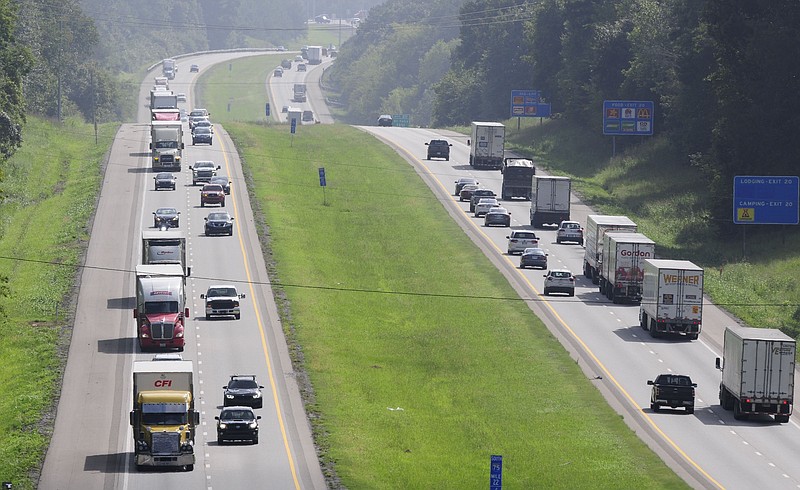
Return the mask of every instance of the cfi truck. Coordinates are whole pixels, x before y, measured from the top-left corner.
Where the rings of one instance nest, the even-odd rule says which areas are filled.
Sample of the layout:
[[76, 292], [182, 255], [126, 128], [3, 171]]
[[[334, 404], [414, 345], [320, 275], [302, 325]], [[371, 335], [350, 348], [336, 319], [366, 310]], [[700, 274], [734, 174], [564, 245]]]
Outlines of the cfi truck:
[[468, 143], [470, 150], [469, 165], [475, 168], [480, 168], [501, 169], [504, 159], [504, 150], [505, 128], [503, 124], [496, 122], [471, 122], [471, 139]]
[[181, 166], [182, 152], [184, 148], [183, 135], [183, 125], [179, 119], [178, 121], [152, 121], [150, 125], [150, 131], [151, 135], [150, 148], [152, 154], [153, 168], [175, 171], [180, 171]]
[[703, 299], [703, 269], [689, 261], [679, 260], [645, 259], [640, 310], [640, 326], [648, 331], [653, 338], [668, 334], [684, 336], [692, 340], [696, 340], [701, 332]]
[[532, 175], [531, 191], [530, 224], [535, 228], [550, 223], [559, 224], [563, 221], [570, 221], [570, 204], [571, 182], [570, 177], [554, 176], [546, 176]]
[[133, 310], [133, 315], [136, 321], [139, 346], [142, 351], [158, 349], [183, 351], [185, 343], [185, 323], [189, 316], [189, 309], [186, 305], [185, 286], [185, 278], [182, 266], [175, 264], [160, 264], [156, 265], [137, 265], [136, 270], [136, 306]]
[[184, 277], [189, 277], [191, 273], [191, 268], [187, 266], [186, 259], [186, 238], [183, 232], [176, 230], [167, 230], [163, 231], [142, 231], [142, 265], [174, 264], [180, 265], [184, 272]]
[[641, 299], [644, 274], [644, 260], [655, 258], [655, 244], [651, 239], [640, 233], [610, 232], [605, 234], [603, 241], [603, 261], [599, 278], [599, 291], [614, 303], [639, 302]]
[[716, 358], [716, 367], [722, 371], [719, 393], [720, 404], [724, 410], [732, 410], [735, 420], [745, 420], [751, 415], [773, 415], [776, 423], [789, 423], [793, 403], [796, 345], [796, 341], [779, 330], [745, 327], [736, 325], [727, 327], [724, 334], [723, 359]]
[[585, 246], [584, 263], [584, 274], [586, 278], [591, 280], [593, 284], [599, 284], [603, 260], [603, 240], [606, 233], [614, 231], [621, 231], [634, 233], [638, 231], [636, 223], [625, 216], [588, 215], [584, 239]]
[[529, 159], [517, 158], [505, 158], [501, 170], [503, 175], [501, 191], [502, 200], [510, 200], [515, 197], [520, 197], [529, 200], [531, 199], [532, 185], [532, 180], [536, 170], [533, 161]]
[[194, 449], [196, 428], [199, 424], [199, 413], [195, 408], [195, 394], [193, 388], [193, 362], [173, 355], [164, 357], [158, 356], [149, 361], [133, 361], [133, 408], [130, 414], [130, 423], [132, 427], [134, 443], [134, 461], [137, 469], [150, 466], [161, 467], [179, 467], [192, 472], [195, 462], [195, 454]]

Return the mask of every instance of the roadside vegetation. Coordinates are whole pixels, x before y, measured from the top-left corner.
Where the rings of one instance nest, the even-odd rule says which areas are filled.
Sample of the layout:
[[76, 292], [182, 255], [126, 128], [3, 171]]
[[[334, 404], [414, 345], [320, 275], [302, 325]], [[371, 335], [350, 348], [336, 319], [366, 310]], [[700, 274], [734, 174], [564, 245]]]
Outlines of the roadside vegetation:
[[[562, 488], [589, 481], [597, 488], [649, 488], [682, 487], [681, 481], [623, 423], [577, 366], [491, 263], [458, 227], [410, 166], [390, 148], [350, 126], [301, 126], [292, 139], [288, 125], [265, 126], [241, 123], [225, 123], [243, 159], [252, 197], [263, 216], [261, 230], [269, 240], [276, 295], [286, 299], [284, 325], [294, 348], [295, 359], [309, 375], [315, 396], [307, 402], [321, 454], [346, 488], [485, 488], [490, 454], [503, 454], [505, 488]], [[323, 194], [318, 178], [318, 167], [325, 167], [328, 185]]]
[[59, 387], [72, 327], [69, 323], [74, 314], [75, 286], [80, 269], [73, 264], [79, 264], [89, 238], [88, 232], [102, 178], [102, 161], [116, 130], [116, 125], [100, 125], [99, 144], [95, 144], [93, 126], [72, 120], [56, 125], [30, 116], [23, 132], [24, 144], [4, 166], [0, 192], [0, 276], [3, 280], [0, 299], [0, 406], [0, 478], [13, 482], [15, 489], [35, 489], [34, 475], [43, 460], [49, 439]]

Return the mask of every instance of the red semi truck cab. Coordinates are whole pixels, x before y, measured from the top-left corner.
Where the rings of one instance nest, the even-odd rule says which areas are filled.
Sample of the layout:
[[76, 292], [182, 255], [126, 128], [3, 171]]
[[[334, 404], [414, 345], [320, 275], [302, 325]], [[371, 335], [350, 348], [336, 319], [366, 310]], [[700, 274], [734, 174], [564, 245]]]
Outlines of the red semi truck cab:
[[182, 267], [176, 264], [162, 264], [160, 265], [139, 265], [136, 269], [136, 308], [132, 311], [137, 323], [137, 335], [141, 350], [174, 350], [183, 351], [185, 343], [185, 322], [189, 315], [189, 310], [186, 305], [185, 290], [185, 278]]

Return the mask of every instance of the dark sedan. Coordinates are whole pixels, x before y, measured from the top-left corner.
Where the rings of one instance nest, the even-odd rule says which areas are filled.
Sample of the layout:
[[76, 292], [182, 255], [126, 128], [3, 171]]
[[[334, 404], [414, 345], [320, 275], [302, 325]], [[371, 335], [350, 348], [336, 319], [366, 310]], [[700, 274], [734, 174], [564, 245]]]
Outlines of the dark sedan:
[[205, 233], [207, 236], [216, 235], [227, 235], [232, 236], [233, 232], [233, 222], [234, 218], [227, 212], [217, 212], [211, 213], [205, 218]]
[[506, 208], [500, 207], [491, 208], [487, 213], [486, 212], [484, 226], [491, 226], [498, 225], [506, 227], [511, 227], [511, 214]]
[[225, 195], [229, 195], [231, 190], [231, 182], [226, 176], [222, 175], [218, 175], [211, 178], [210, 184], [222, 185], [223, 190]]
[[480, 188], [473, 191], [470, 197], [470, 213], [474, 213], [475, 207], [479, 201], [483, 198], [496, 197], [495, 192], [490, 189]]
[[455, 191], [453, 195], [460, 196], [461, 190], [467, 185], [477, 185], [480, 183], [476, 179], [467, 177], [461, 178], [455, 181]]
[[237, 406], [223, 408], [219, 416], [215, 416], [217, 423], [217, 438], [218, 444], [222, 444], [228, 441], [238, 440], [243, 441], [249, 441], [253, 444], [258, 444], [258, 421], [262, 416], [256, 416], [251, 407]]
[[543, 269], [547, 269], [547, 254], [540, 248], [526, 248], [524, 251], [520, 259], [520, 263], [519, 268], [523, 269], [529, 267], [537, 267]]
[[196, 126], [192, 132], [192, 146], [201, 143], [211, 145], [213, 144], [213, 133], [211, 127], [206, 127]]
[[155, 190], [164, 189], [168, 189], [175, 190], [177, 180], [176, 176], [171, 173], [167, 172], [162, 172], [157, 174], [154, 178], [155, 184]]
[[459, 199], [461, 202], [466, 201], [470, 201], [473, 191], [481, 187], [477, 184], [468, 184], [464, 185], [459, 194]]
[[154, 217], [154, 227], [158, 228], [163, 226], [171, 228], [179, 228], [179, 217], [180, 213], [176, 208], [162, 207], [164, 208], [159, 208], [153, 213]]

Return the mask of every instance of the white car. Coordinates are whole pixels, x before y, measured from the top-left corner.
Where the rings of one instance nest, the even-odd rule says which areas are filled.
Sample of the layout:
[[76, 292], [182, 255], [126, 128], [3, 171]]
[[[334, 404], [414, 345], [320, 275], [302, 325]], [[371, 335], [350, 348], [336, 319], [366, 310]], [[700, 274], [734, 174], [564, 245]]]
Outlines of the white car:
[[545, 296], [555, 292], [564, 293], [568, 294], [570, 296], [574, 296], [575, 290], [575, 278], [569, 270], [555, 269], [549, 271], [544, 275], [545, 279], [543, 292]]
[[236, 320], [240, 319], [240, 307], [239, 300], [245, 298], [245, 294], [239, 294], [235, 286], [226, 284], [222, 285], [211, 285], [205, 294], [201, 294], [200, 298], [205, 300], [205, 317], [207, 320], [214, 316], [233, 316]]
[[185, 93], [178, 93], [177, 96], [177, 101], [180, 102], [185, 102], [187, 101], [187, 97]]
[[474, 212], [474, 217], [479, 217], [483, 216], [488, 213], [491, 208], [500, 206], [499, 202], [494, 198], [483, 198], [478, 201], [475, 207]]
[[527, 248], [534, 248], [539, 246], [539, 240], [534, 231], [526, 230], [513, 230], [510, 235], [506, 237], [508, 240], [507, 250], [509, 255], [517, 253], [522, 253]]

